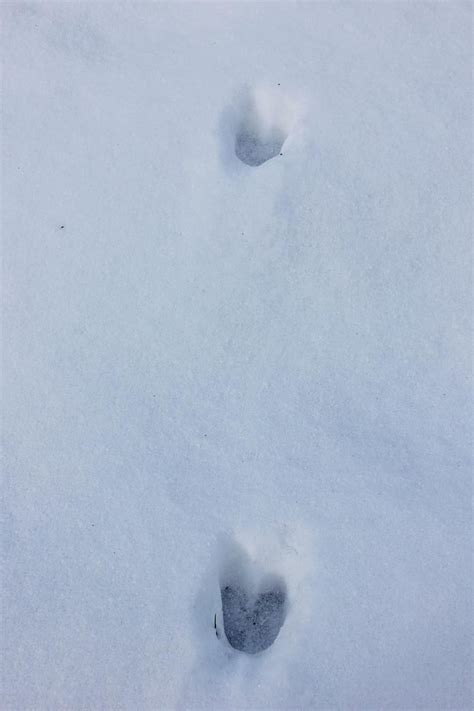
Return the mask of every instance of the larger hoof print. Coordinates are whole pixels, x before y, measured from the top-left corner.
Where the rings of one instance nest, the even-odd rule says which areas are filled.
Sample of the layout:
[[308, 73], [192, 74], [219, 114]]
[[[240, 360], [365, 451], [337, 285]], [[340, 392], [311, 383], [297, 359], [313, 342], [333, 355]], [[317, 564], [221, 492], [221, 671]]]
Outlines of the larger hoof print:
[[224, 630], [227, 640], [232, 647], [248, 654], [254, 654], [265, 650], [274, 643], [284, 622], [286, 614], [286, 585], [280, 577], [272, 576], [263, 581], [258, 590], [246, 589], [244, 581], [225, 585], [221, 589]]

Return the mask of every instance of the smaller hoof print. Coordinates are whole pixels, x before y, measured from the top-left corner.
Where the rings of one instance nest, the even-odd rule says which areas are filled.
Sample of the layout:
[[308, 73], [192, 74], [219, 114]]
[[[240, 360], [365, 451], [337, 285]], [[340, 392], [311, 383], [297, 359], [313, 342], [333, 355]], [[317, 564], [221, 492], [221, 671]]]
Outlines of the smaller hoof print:
[[294, 121], [294, 107], [280, 95], [266, 90], [260, 89], [252, 91], [247, 91], [242, 98], [235, 128], [235, 155], [244, 164], [251, 167], [257, 167], [275, 157], [282, 155], [282, 148], [289, 135], [291, 127]]
[[287, 136], [278, 128], [274, 128], [262, 134], [259, 133], [246, 127], [242, 127], [236, 137], [235, 150], [236, 156], [245, 164], [252, 167], [256, 167], [281, 154], [281, 149]]

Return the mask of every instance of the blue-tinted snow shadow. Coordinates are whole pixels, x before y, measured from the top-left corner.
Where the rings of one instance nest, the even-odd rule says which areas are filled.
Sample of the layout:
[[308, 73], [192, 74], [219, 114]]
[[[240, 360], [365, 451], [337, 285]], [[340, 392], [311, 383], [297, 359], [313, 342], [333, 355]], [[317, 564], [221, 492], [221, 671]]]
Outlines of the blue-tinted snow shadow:
[[250, 168], [244, 165], [237, 157], [235, 151], [235, 143], [241, 115], [241, 101], [237, 98], [223, 109], [219, 117], [216, 129], [216, 133], [218, 144], [218, 151], [220, 163], [228, 174], [233, 175], [240, 175]]

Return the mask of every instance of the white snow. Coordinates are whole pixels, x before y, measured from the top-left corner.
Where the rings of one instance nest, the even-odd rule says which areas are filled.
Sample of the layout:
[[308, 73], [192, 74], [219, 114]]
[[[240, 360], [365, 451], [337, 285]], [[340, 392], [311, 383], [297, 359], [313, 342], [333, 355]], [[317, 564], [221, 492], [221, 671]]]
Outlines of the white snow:
[[[3, 418], [4, 464], [3, 709], [15, 711], [127, 709], [466, 709], [472, 706], [470, 299], [471, 173], [471, 3], [445, 2], [12, 3], [3, 5]], [[219, 579], [232, 562], [232, 546], [263, 574], [279, 575], [287, 585], [287, 617], [273, 646], [258, 655], [232, 650], [223, 637]], [[283, 143], [280, 154], [254, 168], [239, 161], [234, 152], [239, 125]]]

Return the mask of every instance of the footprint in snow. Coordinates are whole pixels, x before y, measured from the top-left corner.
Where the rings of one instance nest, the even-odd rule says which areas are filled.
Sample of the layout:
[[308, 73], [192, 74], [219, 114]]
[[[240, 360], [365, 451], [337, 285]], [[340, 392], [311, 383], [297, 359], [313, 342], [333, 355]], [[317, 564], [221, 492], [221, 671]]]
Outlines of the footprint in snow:
[[285, 618], [285, 610], [286, 594], [284, 586], [280, 580], [275, 580], [256, 594], [239, 587], [227, 585], [221, 590], [224, 628], [225, 634], [230, 645], [237, 650], [251, 654], [263, 651], [272, 645], [277, 637]]
[[248, 558], [247, 554], [234, 542], [228, 549], [228, 555], [221, 574], [222, 617], [225, 636], [232, 647], [249, 655], [264, 651], [274, 643], [285, 620], [287, 603], [287, 594], [285, 582], [280, 576], [263, 574]]
[[256, 167], [280, 154], [284, 142], [287, 136], [277, 127], [270, 127], [263, 130], [250, 124], [244, 123], [240, 127], [236, 137], [235, 148], [236, 156], [245, 164], [252, 167]]
[[256, 167], [281, 154], [282, 148], [289, 134], [291, 118], [287, 103], [280, 95], [262, 89], [247, 92], [240, 101], [239, 116], [236, 124], [235, 143], [235, 154], [240, 161], [249, 166]]

